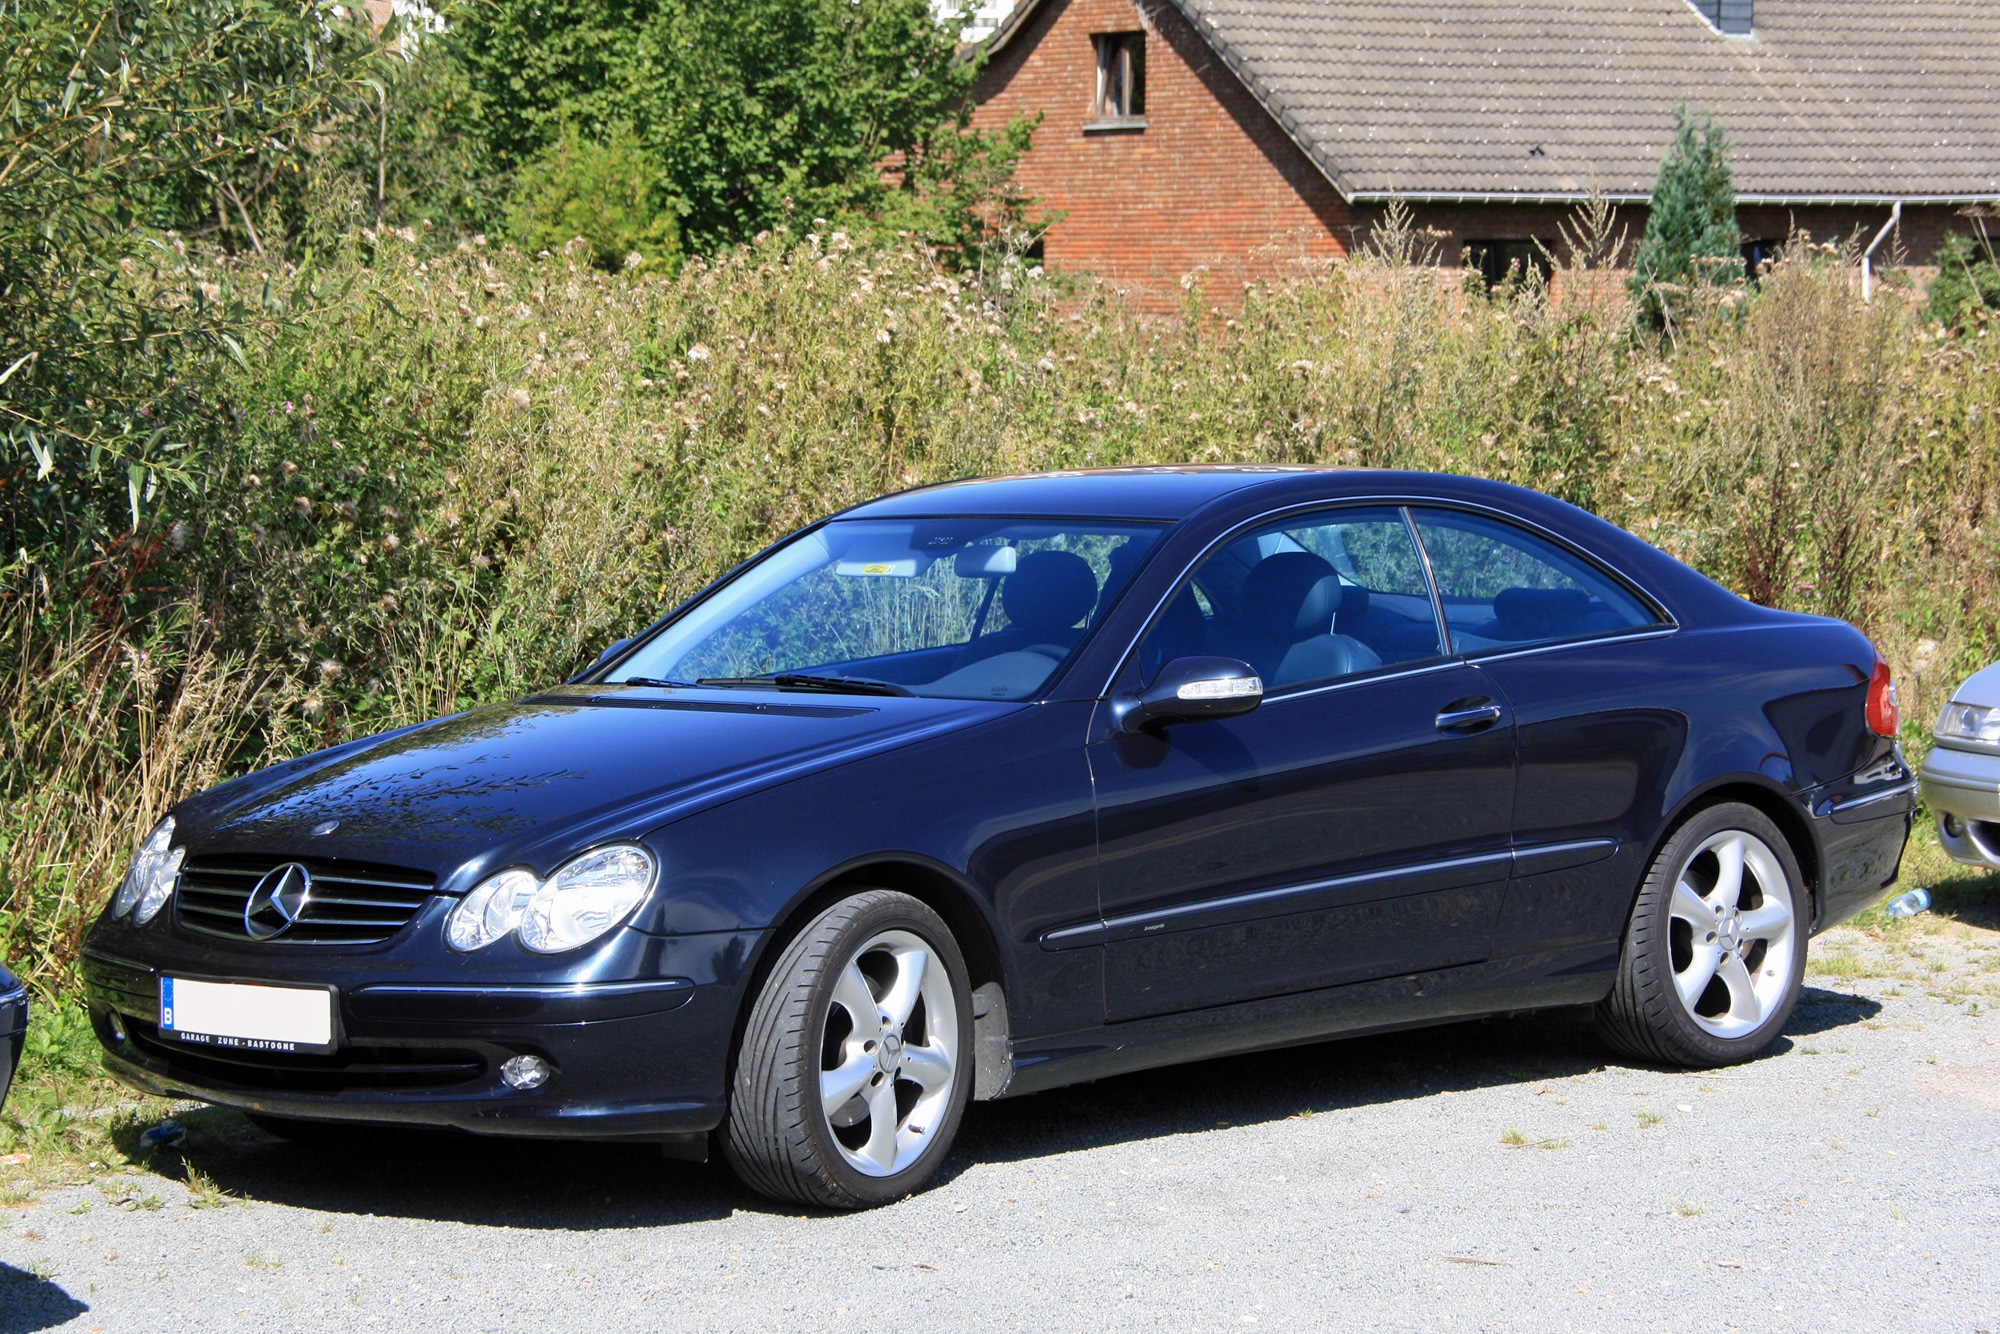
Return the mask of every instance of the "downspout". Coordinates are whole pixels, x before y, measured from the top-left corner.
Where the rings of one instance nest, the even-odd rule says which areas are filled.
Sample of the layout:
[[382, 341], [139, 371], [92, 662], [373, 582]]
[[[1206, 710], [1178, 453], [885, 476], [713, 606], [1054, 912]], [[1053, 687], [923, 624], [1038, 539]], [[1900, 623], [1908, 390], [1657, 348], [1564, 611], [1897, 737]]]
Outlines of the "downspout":
[[1890, 217], [1865, 250], [1862, 261], [1862, 294], [1865, 301], [1872, 301], [1872, 258], [1878, 248], [1900, 221], [1903, 205], [1901, 199], [1893, 203]]

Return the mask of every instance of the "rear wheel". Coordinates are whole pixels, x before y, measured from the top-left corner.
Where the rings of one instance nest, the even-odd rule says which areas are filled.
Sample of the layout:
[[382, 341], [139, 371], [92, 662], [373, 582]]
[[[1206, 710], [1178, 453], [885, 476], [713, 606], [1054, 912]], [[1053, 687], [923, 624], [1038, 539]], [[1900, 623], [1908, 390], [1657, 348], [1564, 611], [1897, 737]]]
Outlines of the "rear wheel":
[[1751, 806], [1730, 803], [1698, 812], [1667, 841], [1649, 870], [1633, 911], [1613, 992], [1597, 1009], [1596, 1026], [1601, 1036], [1618, 1051], [1641, 1060], [1699, 1068], [1747, 1061], [1766, 1049], [1788, 1021], [1801, 987], [1810, 905], [1796, 861], [1785, 838], [1768, 817]]
[[870, 889], [843, 900], [823, 912], [783, 949], [754, 1005], [742, 1041], [723, 1140], [729, 1163], [749, 1187], [774, 1198], [838, 1208], [857, 1208], [897, 1199], [924, 1184], [948, 1152], [971, 1091], [971, 1010], [968, 978], [960, 952], [944, 922], [922, 902], [901, 893]]

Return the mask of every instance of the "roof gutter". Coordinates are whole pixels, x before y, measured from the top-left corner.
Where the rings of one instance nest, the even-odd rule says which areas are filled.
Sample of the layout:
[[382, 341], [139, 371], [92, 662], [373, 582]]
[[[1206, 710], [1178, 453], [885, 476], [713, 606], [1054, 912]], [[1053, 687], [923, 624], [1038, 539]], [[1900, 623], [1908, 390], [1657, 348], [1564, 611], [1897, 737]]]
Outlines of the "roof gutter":
[[1862, 294], [1865, 302], [1872, 301], [1872, 259], [1877, 249], [1900, 222], [1903, 205], [1901, 200], [1893, 204], [1891, 215], [1865, 250], [1861, 261], [1862, 283]]

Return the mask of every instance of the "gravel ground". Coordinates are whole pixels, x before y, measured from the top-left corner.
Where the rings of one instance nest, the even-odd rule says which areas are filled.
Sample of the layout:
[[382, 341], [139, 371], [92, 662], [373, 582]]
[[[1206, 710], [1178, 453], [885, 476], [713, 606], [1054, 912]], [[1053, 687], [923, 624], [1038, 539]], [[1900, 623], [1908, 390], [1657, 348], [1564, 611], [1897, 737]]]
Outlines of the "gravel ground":
[[1573, 1013], [1466, 1024], [1157, 1071], [972, 1110], [949, 1166], [927, 1193], [866, 1215], [800, 1215], [749, 1196], [719, 1167], [668, 1163], [637, 1149], [404, 1139], [356, 1155], [289, 1148], [213, 1110], [191, 1114], [208, 1146], [194, 1157], [227, 1199], [149, 1174], [45, 1191], [31, 1205], [0, 1210], [0, 1334], [45, 1330], [809, 1330], [1126, 1328], [1210, 1329], [2000, 1331], [2000, 1029], [1989, 1006], [1884, 980], [1814, 979], [1787, 1034], [1764, 1060], [1724, 1072], [1694, 1075], [1611, 1063]]

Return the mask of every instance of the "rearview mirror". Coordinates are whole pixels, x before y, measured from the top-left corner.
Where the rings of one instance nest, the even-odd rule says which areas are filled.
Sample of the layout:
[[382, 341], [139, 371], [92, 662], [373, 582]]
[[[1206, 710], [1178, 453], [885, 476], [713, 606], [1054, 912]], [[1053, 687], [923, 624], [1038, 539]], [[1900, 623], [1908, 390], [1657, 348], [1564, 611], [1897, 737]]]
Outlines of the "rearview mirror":
[[1240, 716], [1257, 708], [1263, 696], [1263, 685], [1255, 670], [1240, 660], [1221, 657], [1185, 657], [1168, 661], [1145, 689], [1114, 704], [1119, 728], [1131, 733], [1174, 723]]
[[961, 578], [994, 579], [1015, 573], [1017, 565], [1017, 549], [1012, 546], [983, 545], [960, 550], [954, 558], [954, 573]]

